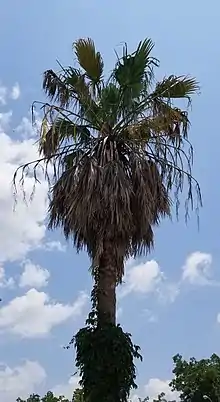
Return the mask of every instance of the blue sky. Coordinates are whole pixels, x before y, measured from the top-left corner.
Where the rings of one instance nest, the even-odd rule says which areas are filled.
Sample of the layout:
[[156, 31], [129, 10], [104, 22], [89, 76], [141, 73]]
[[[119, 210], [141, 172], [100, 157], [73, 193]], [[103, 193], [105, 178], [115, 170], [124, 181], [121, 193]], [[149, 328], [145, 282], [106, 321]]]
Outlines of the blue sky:
[[[0, 75], [0, 231], [0, 290], [3, 301], [0, 310], [0, 347], [1, 355], [0, 378], [0, 399], [6, 402], [13, 402], [18, 395], [24, 396], [32, 391], [43, 392], [50, 388], [56, 391], [70, 393], [78, 378], [69, 381], [71, 373], [75, 372], [73, 352], [61, 349], [84, 322], [89, 306], [87, 296], [91, 286], [91, 280], [88, 272], [89, 262], [85, 254], [77, 255], [71, 245], [65, 243], [60, 233], [47, 233], [45, 228], [46, 206], [46, 187], [44, 183], [37, 190], [35, 199], [28, 209], [19, 201], [16, 212], [12, 213], [13, 201], [10, 184], [13, 172], [18, 163], [28, 160], [35, 156], [34, 138], [30, 123], [29, 109], [32, 101], [43, 98], [41, 87], [43, 70], [56, 67], [57, 58], [64, 64], [72, 64], [71, 44], [77, 38], [90, 36], [95, 40], [97, 48], [104, 54], [106, 71], [110, 71], [114, 61], [114, 49], [120, 49], [120, 44], [126, 40], [131, 50], [145, 37], [151, 37], [155, 43], [154, 55], [162, 61], [158, 76], [169, 74], [190, 74], [196, 77], [201, 85], [201, 95], [194, 99], [191, 117], [192, 126], [190, 137], [195, 149], [194, 173], [201, 184], [204, 206], [200, 213], [200, 230], [198, 231], [194, 214], [186, 227], [182, 216], [179, 222], [163, 222], [155, 233], [155, 249], [148, 257], [129, 263], [124, 286], [119, 292], [118, 319], [133, 336], [134, 341], [141, 345], [144, 361], [138, 368], [139, 394], [153, 396], [163, 389], [167, 390], [167, 380], [171, 379], [172, 356], [180, 352], [187, 358], [194, 355], [198, 358], [220, 352], [220, 325], [217, 320], [220, 309], [219, 287], [220, 283], [219, 264], [220, 260], [219, 233], [219, 204], [220, 198], [218, 153], [220, 144], [218, 124], [219, 104], [217, 89], [220, 66], [220, 56], [218, 50], [220, 31], [219, 23], [220, 7], [217, 0], [207, 3], [185, 1], [181, 6], [173, 0], [148, 3], [144, 1], [79, 1], [68, 0], [60, 1], [40, 0], [36, 2], [7, 0], [1, 8], [0, 41], [1, 66]], [[32, 185], [28, 182], [27, 192]]]

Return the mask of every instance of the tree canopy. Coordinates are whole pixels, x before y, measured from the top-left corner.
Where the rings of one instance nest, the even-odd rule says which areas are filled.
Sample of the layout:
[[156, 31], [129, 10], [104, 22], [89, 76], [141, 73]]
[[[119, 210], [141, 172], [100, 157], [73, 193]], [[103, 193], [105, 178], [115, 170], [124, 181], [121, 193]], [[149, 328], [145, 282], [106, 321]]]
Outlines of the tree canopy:
[[[171, 214], [171, 203], [175, 204], [178, 212], [181, 192], [186, 195], [186, 216], [190, 207], [197, 207], [201, 201], [199, 187], [192, 175], [193, 149], [187, 136], [190, 124], [187, 108], [193, 94], [198, 92], [199, 87], [195, 77], [168, 75], [158, 82], [154, 78], [154, 69], [159, 66], [159, 60], [152, 56], [154, 45], [151, 39], [147, 38], [140, 43], [134, 52], [129, 53], [127, 44], [123, 45], [122, 56], [118, 55], [111, 74], [106, 78], [102, 55], [98, 52], [92, 39], [79, 39], [72, 44], [77, 66], [60, 66], [60, 71], [47, 70], [44, 74], [43, 88], [50, 102], [35, 102], [35, 106], [40, 105], [43, 112], [43, 118], [39, 142], [39, 151], [42, 157], [32, 163], [37, 181], [39, 164], [46, 162], [46, 175], [51, 185], [49, 216], [49, 228], [61, 226], [66, 237], [71, 237], [78, 251], [85, 247], [95, 266], [99, 265], [106, 239], [111, 241], [111, 252], [117, 272], [117, 280], [121, 282], [125, 257], [134, 256], [148, 251], [153, 244], [153, 233], [152, 226], [159, 223], [160, 219]], [[23, 176], [30, 171], [31, 163], [23, 166]], [[177, 106], [177, 100], [183, 101], [183, 109]]]
[[74, 390], [72, 399], [71, 400], [67, 399], [63, 396], [56, 397], [53, 393], [54, 392], [48, 391], [45, 396], [41, 397], [37, 394], [33, 394], [28, 397], [28, 398], [24, 400], [19, 397], [18, 399], [17, 397], [17, 402], [82, 402], [84, 401], [83, 397], [83, 393], [82, 389], [78, 388]]
[[177, 354], [173, 359], [174, 363], [174, 367], [173, 371], [174, 377], [171, 383], [172, 389], [179, 392], [181, 401], [186, 402], [188, 401], [193, 402], [201, 402], [203, 399], [210, 400], [213, 402], [218, 402], [220, 397], [220, 357], [214, 353], [209, 359], [204, 359], [198, 360], [193, 357], [188, 361], [183, 359], [181, 355]]
[[[193, 357], [188, 360], [190, 361], [185, 360], [181, 355], [178, 354], [173, 357], [174, 366], [173, 373], [173, 378], [170, 384], [172, 391], [176, 391], [179, 393], [179, 397], [182, 402], [200, 402], [204, 401], [215, 402], [219, 402], [220, 390], [220, 357], [214, 353], [210, 358], [198, 360]], [[60, 402], [58, 401], [67, 402], [84, 402], [83, 393], [82, 389], [76, 389], [74, 392], [72, 401], [67, 400], [63, 397], [57, 398], [50, 391], [42, 399], [37, 395], [30, 396], [27, 400], [17, 399], [18, 402]], [[172, 399], [167, 399], [166, 394], [161, 392], [152, 402], [176, 402]], [[142, 401], [140, 398], [140, 402], [148, 402], [150, 397], [146, 396]]]

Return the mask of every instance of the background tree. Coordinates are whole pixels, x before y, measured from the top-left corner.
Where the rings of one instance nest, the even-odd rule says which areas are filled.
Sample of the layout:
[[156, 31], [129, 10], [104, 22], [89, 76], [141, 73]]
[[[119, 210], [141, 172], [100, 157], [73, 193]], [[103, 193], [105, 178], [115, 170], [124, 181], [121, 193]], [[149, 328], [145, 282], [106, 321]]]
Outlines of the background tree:
[[19, 397], [16, 401], [19, 402], [71, 402], [63, 396], [56, 397], [50, 390], [44, 397], [41, 397], [37, 394], [33, 394], [29, 396], [26, 400], [24, 400]]
[[176, 391], [180, 392], [180, 397], [181, 401], [188, 402], [200, 402], [203, 400], [208, 400], [214, 402], [219, 402], [220, 398], [220, 358], [214, 353], [209, 359], [205, 359], [197, 360], [193, 357], [188, 361], [184, 360], [181, 355], [177, 354], [173, 359], [174, 363], [174, 377], [171, 383], [172, 389]]
[[158, 397], [150, 400], [150, 398], [148, 396], [143, 399], [139, 398], [139, 402], [150, 402], [148, 401], [157, 402], [177, 402], [174, 400], [169, 400], [166, 398], [166, 394], [163, 392], [162, 392], [157, 396]]
[[[153, 69], [159, 65], [158, 60], [151, 56], [153, 44], [150, 38], [140, 42], [135, 52], [129, 54], [125, 43], [122, 57], [117, 56], [116, 64], [107, 80], [104, 75], [104, 62], [91, 39], [79, 39], [73, 45], [78, 67], [62, 67], [58, 73], [48, 69], [44, 75], [43, 87], [51, 103], [40, 104], [44, 113], [39, 142], [39, 152], [43, 157], [34, 162], [34, 176], [37, 181], [39, 164], [46, 162], [46, 176], [50, 184], [49, 229], [61, 226], [66, 237], [72, 239], [78, 251], [85, 247], [92, 261], [92, 272], [94, 280], [92, 295], [93, 309], [86, 327], [79, 331], [74, 340], [77, 348], [76, 363], [82, 377], [81, 384], [89, 401], [94, 402], [98, 400], [114, 402], [127, 400], [131, 387], [135, 387], [135, 367], [132, 358], [140, 357], [137, 347], [132, 344], [129, 334], [125, 334], [120, 326], [116, 326], [116, 285], [121, 283], [124, 272], [124, 263], [128, 257], [135, 256], [148, 251], [153, 245], [153, 226], [159, 223], [161, 218], [171, 215], [171, 201], [175, 203], [178, 212], [180, 193], [186, 194], [186, 215], [188, 215], [189, 206], [193, 207], [194, 196], [201, 202], [198, 183], [193, 179], [191, 172], [192, 162], [192, 147], [187, 137], [189, 124], [188, 113], [175, 105], [175, 99], [191, 102], [191, 97], [198, 89], [198, 84], [194, 78], [170, 75], [158, 83], [154, 79]], [[22, 182], [31, 164], [26, 164], [22, 169]], [[187, 188], [183, 186], [186, 177]], [[53, 173], [48, 169], [52, 165]]]

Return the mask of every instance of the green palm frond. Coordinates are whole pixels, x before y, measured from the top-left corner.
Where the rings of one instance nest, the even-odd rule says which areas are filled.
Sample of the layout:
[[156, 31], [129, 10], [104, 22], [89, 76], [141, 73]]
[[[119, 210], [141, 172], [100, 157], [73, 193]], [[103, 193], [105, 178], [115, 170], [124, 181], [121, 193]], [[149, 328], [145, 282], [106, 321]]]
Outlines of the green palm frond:
[[82, 116], [84, 115], [85, 117], [99, 127], [98, 121], [99, 109], [95, 99], [94, 98], [89, 84], [86, 80], [85, 75], [78, 70], [70, 67], [67, 71], [68, 71], [67, 77], [65, 78], [65, 82], [68, 86], [69, 90], [72, 94], [73, 99], [77, 105], [79, 110], [79, 114]]
[[80, 39], [74, 42], [73, 44], [73, 48], [75, 52], [79, 65], [83, 68], [86, 73], [87, 77], [92, 81], [96, 83], [97, 83], [101, 80], [103, 72], [104, 64], [100, 53], [96, 52], [95, 45], [93, 40], [89, 38], [85, 39]]
[[132, 87], [136, 85], [141, 85], [142, 82], [152, 63], [153, 64], [157, 64], [156, 59], [152, 58], [150, 54], [154, 46], [153, 42], [149, 39], [145, 39], [144, 41], [139, 43], [137, 50], [131, 55], [127, 53], [127, 44], [124, 45], [123, 52], [123, 57], [119, 60], [117, 64], [114, 72], [114, 76], [116, 80], [121, 87]]
[[44, 73], [43, 84], [43, 88], [46, 94], [52, 102], [53, 101], [54, 101], [58, 103], [62, 106], [68, 106], [70, 101], [72, 101], [71, 95], [72, 95], [70, 91], [69, 90], [68, 86], [63, 78], [62, 74], [57, 74], [52, 70], [46, 70]]
[[188, 99], [193, 95], [199, 91], [199, 86], [197, 81], [195, 78], [191, 78], [183, 76], [179, 76], [179, 77], [172, 75], [166, 78], [164, 78], [162, 82], [157, 83], [155, 90], [152, 95], [153, 97], [155, 96], [163, 98], [173, 99], [178, 98], [186, 98]]
[[151, 53], [154, 47], [154, 44], [150, 38], [146, 38], [144, 41], [140, 42], [137, 49], [135, 53], [135, 62], [138, 74], [138, 70], [140, 75], [143, 74], [141, 78], [144, 78], [144, 73], [150, 74], [150, 78], [153, 72], [152, 68], [156, 66], [157, 68], [159, 65], [159, 60], [154, 57], [151, 56]]
[[46, 157], [49, 158], [53, 155], [56, 154], [57, 150], [64, 146], [68, 144], [70, 145], [77, 142], [81, 144], [86, 143], [91, 138], [90, 131], [87, 126], [83, 125], [78, 125], [66, 119], [62, 118], [57, 118], [53, 125], [48, 129], [47, 119], [44, 119], [43, 124], [46, 130], [41, 136], [39, 143], [39, 152]]
[[158, 60], [150, 56], [150, 54], [154, 46], [153, 42], [149, 39], [145, 39], [144, 41], [139, 43], [137, 50], [131, 55], [127, 53], [127, 44], [124, 45], [123, 52], [123, 57], [119, 60], [113, 73], [113, 76], [123, 92], [124, 97], [127, 98], [124, 103], [128, 105], [128, 98], [134, 99], [139, 97], [143, 88], [149, 85], [152, 71], [152, 65], [158, 65]]
[[120, 91], [118, 87], [112, 83], [110, 83], [107, 85], [101, 90], [100, 95], [99, 104], [99, 108], [102, 114], [103, 121], [106, 121], [112, 127], [116, 124], [120, 111]]

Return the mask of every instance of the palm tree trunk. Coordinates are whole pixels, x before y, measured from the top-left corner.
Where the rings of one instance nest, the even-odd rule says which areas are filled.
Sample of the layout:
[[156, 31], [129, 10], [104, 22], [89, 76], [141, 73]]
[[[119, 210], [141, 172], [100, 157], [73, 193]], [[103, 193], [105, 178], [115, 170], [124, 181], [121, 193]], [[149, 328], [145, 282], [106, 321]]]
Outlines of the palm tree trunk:
[[98, 272], [97, 291], [97, 307], [98, 321], [98, 325], [109, 323], [116, 324], [116, 263], [113, 251], [112, 242], [105, 242], [104, 247], [103, 253], [100, 259], [100, 263]]

